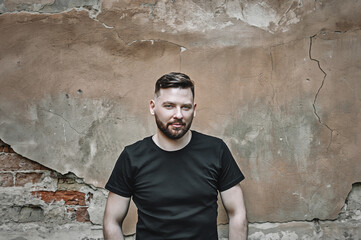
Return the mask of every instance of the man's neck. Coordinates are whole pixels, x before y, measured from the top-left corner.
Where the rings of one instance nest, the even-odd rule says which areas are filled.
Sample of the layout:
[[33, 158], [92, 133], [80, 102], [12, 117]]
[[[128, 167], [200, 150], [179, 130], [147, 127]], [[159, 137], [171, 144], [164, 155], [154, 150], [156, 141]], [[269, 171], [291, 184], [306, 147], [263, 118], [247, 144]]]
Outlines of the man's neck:
[[156, 145], [162, 149], [168, 151], [176, 151], [181, 149], [185, 147], [190, 141], [192, 137], [192, 132], [189, 130], [182, 138], [178, 139], [171, 139], [167, 137], [158, 129], [157, 133], [152, 137], [153, 140]]

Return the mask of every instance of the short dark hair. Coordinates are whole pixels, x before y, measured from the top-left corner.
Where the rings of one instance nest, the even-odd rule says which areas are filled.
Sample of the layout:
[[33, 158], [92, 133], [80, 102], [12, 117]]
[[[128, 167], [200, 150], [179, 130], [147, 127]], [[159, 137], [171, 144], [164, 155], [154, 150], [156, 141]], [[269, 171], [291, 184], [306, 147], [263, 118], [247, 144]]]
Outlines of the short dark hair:
[[173, 72], [166, 74], [161, 77], [156, 81], [155, 88], [155, 93], [158, 97], [160, 89], [173, 88], [181, 88], [183, 89], [190, 88], [192, 92], [194, 98], [195, 95], [194, 90], [194, 83], [190, 78], [190, 77], [185, 74], [176, 72]]

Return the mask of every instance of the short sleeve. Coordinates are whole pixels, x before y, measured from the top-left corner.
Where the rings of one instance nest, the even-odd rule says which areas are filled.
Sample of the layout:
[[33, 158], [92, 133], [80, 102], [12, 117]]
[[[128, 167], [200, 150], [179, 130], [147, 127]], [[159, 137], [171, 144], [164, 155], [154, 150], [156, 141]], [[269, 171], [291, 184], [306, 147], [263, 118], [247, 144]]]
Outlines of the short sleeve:
[[221, 164], [220, 162], [221, 170], [219, 179], [218, 190], [221, 192], [226, 190], [234, 186], [240, 182], [245, 178], [243, 174], [239, 168], [236, 162], [226, 144], [222, 141], [221, 147], [220, 158]]
[[133, 193], [133, 181], [130, 161], [129, 157], [125, 148], [119, 157], [112, 172], [108, 181], [105, 186], [106, 189], [114, 193], [124, 197], [131, 197]]

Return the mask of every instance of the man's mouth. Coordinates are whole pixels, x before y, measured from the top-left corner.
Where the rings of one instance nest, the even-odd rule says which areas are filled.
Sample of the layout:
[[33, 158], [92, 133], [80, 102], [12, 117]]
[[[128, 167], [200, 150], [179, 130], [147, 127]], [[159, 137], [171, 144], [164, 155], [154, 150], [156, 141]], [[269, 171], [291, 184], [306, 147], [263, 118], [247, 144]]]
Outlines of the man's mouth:
[[180, 128], [184, 126], [186, 124], [179, 122], [175, 122], [168, 124], [175, 128]]

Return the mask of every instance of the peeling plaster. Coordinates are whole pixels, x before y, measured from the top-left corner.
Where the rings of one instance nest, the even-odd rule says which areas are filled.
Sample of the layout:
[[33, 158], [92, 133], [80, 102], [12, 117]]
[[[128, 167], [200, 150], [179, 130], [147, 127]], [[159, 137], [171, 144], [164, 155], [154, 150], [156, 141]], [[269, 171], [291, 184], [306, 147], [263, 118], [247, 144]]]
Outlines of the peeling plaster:
[[[335, 181], [342, 178], [345, 182], [358, 177], [357, 166], [352, 165], [359, 154], [352, 144], [358, 141], [357, 135], [344, 135], [351, 140], [343, 142], [337, 139], [337, 135], [330, 127], [331, 138], [321, 136], [319, 129], [324, 129], [329, 126], [339, 130], [329, 118], [326, 125], [322, 110], [335, 102], [326, 103], [325, 86], [334, 86], [332, 72], [314, 55], [316, 35], [309, 37], [323, 27], [335, 28], [337, 21], [343, 17], [320, 9], [311, 16], [301, 12], [309, 4], [305, 1], [287, 1], [279, 9], [270, 5], [267, 11], [264, 1], [256, 6], [249, 1], [243, 1], [243, 19], [228, 16], [227, 1], [214, 1], [210, 4], [204, 4], [200, 1], [185, 2], [179, 1], [158, 1], [153, 9], [139, 4], [130, 10], [134, 15], [122, 18], [126, 10], [114, 7], [114, 12], [119, 11], [119, 15], [109, 12], [109, 17], [87, 14], [90, 10], [86, 8], [72, 8], [83, 12], [72, 11], [55, 14], [14, 12], [3, 14], [1, 20], [13, 19], [14, 25], [9, 20], [3, 30], [14, 28], [17, 32], [7, 31], [8, 36], [19, 36], [14, 43], [4, 44], [3, 70], [4, 74], [3, 81], [14, 78], [9, 88], [5, 83], [3, 97], [11, 91], [16, 98], [1, 100], [1, 135], [13, 142], [16, 149], [25, 154], [42, 151], [39, 155], [31, 155], [31, 159], [47, 164], [60, 171], [74, 170], [79, 176], [88, 175], [86, 181], [98, 185], [106, 180], [104, 172], [110, 171], [117, 156], [108, 156], [108, 152], [118, 153], [124, 145], [150, 133], [152, 125], [140, 119], [145, 119], [143, 97], [150, 88], [149, 79], [154, 79], [166, 71], [183, 70], [193, 76], [201, 90], [197, 97], [204, 106], [197, 116], [196, 129], [227, 139], [239, 164], [246, 170], [249, 189], [245, 191], [249, 196], [273, 200], [256, 206], [254, 201], [249, 204], [258, 219], [311, 219], [315, 216], [329, 218], [331, 202], [337, 204], [344, 193], [342, 184]], [[57, 95], [77, 84], [86, 86], [94, 95], [76, 93], [66, 99], [78, 98], [71, 109], [57, 101]], [[88, 113], [94, 118], [90, 121], [77, 113], [85, 111], [80, 103], [99, 102], [107, 103], [108, 97], [116, 107], [103, 117], [102, 111], [93, 104], [87, 105]], [[9, 110], [18, 108], [7, 108], [7, 103], [16, 105], [17, 101], [33, 103], [24, 116]], [[328, 42], [332, 48], [355, 46], [357, 42], [347, 42], [348, 33], [342, 31], [337, 34], [341, 41], [336, 44]], [[33, 91], [29, 95], [24, 89], [42, 90], [44, 86], [53, 91], [45, 100], [30, 101], [40, 91]], [[331, 50], [327, 50], [326, 58], [340, 61], [340, 67], [347, 63], [357, 69], [356, 61], [349, 63], [347, 59], [337, 59]], [[348, 75], [341, 82], [351, 90], [358, 77]], [[337, 151], [324, 153], [317, 150], [320, 143], [329, 141], [327, 150], [338, 147]], [[346, 100], [360, 102], [358, 89], [354, 89]], [[261, 22], [254, 21], [254, 12], [269, 11]], [[341, 169], [349, 169], [350, 176], [338, 176]], [[61, 155], [52, 162], [48, 159], [63, 151], [66, 156]], [[48, 141], [44, 143], [32, 137], [37, 134]], [[306, 81], [305, 79], [321, 73], [325, 76]], [[107, 164], [102, 171], [96, 168], [98, 162]], [[29, 27], [33, 27], [35, 33], [21, 34]], [[296, 184], [293, 189], [283, 186], [284, 182]], [[57, 27], [57, 31], [42, 31], [50, 26]], [[58, 74], [57, 81], [48, 86], [54, 75]], [[13, 44], [20, 46], [11, 52], [7, 51]], [[39, 60], [49, 69], [33, 64]], [[46, 104], [55, 102], [58, 109]], [[318, 65], [318, 69], [311, 68], [315, 61]], [[104, 83], [111, 88], [103, 91]], [[74, 18], [80, 22], [65, 22]], [[38, 68], [42, 70], [41, 74], [35, 75]], [[70, 145], [59, 147], [59, 142]], [[71, 66], [62, 63], [71, 60]], [[26, 69], [29, 75], [21, 75]], [[56, 40], [47, 36], [56, 35]], [[58, 165], [64, 158], [66, 162]], [[359, 118], [350, 114], [353, 119]], [[5, 34], [2, 39], [6, 42]]]
[[228, 16], [244, 22], [250, 25], [250, 26], [254, 26], [267, 31], [273, 33], [280, 30], [283, 32], [289, 31], [289, 26], [297, 23], [301, 20], [295, 13], [295, 9], [302, 7], [302, 3], [297, 4], [292, 0], [282, 4], [286, 5], [288, 2], [289, 6], [284, 13], [279, 13], [279, 9], [274, 9], [271, 5], [264, 1], [259, 2], [232, 0], [226, 2], [226, 12]]
[[179, 53], [179, 71], [183, 70], [182, 69], [182, 61], [181, 54], [187, 50], [187, 48], [176, 43], [165, 40], [157, 39], [150, 39], [146, 40], [134, 40], [126, 45], [130, 46], [134, 44], [139, 43], [150, 42], [152, 46], [153, 45], [156, 43], [164, 43], [172, 45], [174, 45], [180, 48]]
[[[219, 22], [215, 17], [213, 12], [205, 10], [197, 4], [192, 1], [175, 1], [172, 3], [166, 0], [157, 1], [155, 5], [151, 5], [150, 18], [154, 19], [155, 22], [162, 22], [166, 24], [173, 29], [174, 32], [191, 31], [199, 31], [201, 28], [203, 32], [216, 29], [222, 29], [234, 24], [230, 21], [223, 21]], [[181, 3], [183, 8], [176, 8], [175, 5], [180, 6]]]
[[37, 14], [52, 14], [63, 13], [68, 12], [72, 10], [81, 11], [87, 11], [90, 18], [96, 20], [97, 16], [101, 13], [101, 0], [77, 0], [73, 1], [53, 0], [30, 0], [26, 1], [10, 0], [5, 0], [2, 4], [0, 0], [0, 14], [13, 13], [21, 13], [25, 12]]

